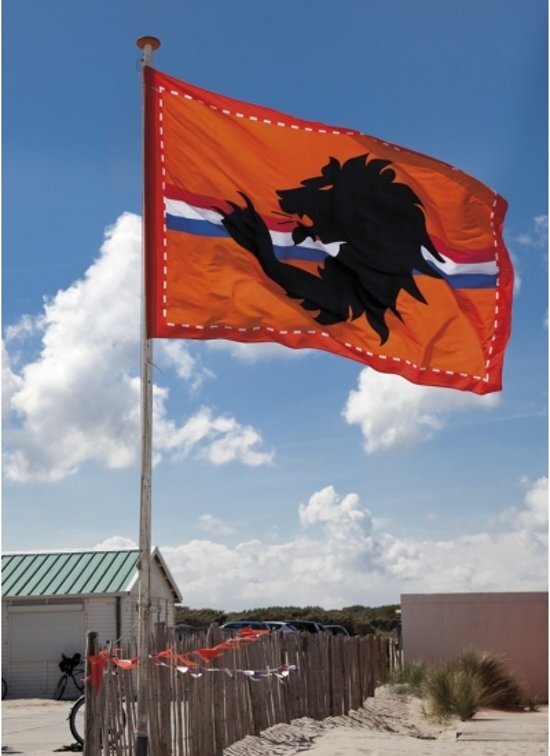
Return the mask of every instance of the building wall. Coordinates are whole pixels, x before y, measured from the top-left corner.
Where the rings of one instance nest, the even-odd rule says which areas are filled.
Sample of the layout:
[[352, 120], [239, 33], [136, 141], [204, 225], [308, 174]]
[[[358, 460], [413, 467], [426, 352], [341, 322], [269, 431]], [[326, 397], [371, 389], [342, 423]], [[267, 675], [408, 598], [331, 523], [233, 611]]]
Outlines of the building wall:
[[[87, 599], [86, 605], [87, 610], [86, 625], [86, 630], [93, 631], [98, 634], [97, 638], [98, 648], [102, 648], [108, 641], [117, 642], [117, 628], [116, 615], [117, 597], [113, 596], [100, 596]], [[127, 600], [127, 597], [122, 597], [122, 601]]]
[[[164, 576], [157, 563], [153, 561], [151, 572], [151, 623], [153, 627], [157, 623], [163, 623], [168, 627], [173, 627], [175, 620], [175, 601], [174, 596]], [[125, 625], [128, 627], [135, 626], [138, 621], [138, 612], [137, 608], [138, 596], [138, 585], [137, 580], [133, 587], [129, 598], [131, 605], [127, 609], [125, 616]]]
[[548, 701], [548, 594], [541, 592], [527, 593], [404, 594], [401, 597], [403, 656], [405, 663], [420, 660], [430, 663], [436, 663], [452, 659], [465, 649], [470, 647], [504, 654], [508, 659], [510, 670], [514, 672], [528, 694], [541, 702]]
[[2, 677], [6, 678], [4, 673], [7, 668], [8, 660], [8, 640], [6, 636], [7, 629], [8, 625], [8, 606], [6, 601], [2, 601], [2, 671]]
[[[97, 631], [99, 649], [108, 641], [137, 639], [137, 583], [130, 593], [119, 597], [106, 594], [82, 596], [47, 598], [3, 599], [2, 604], [2, 676], [8, 681], [8, 697], [51, 697], [61, 673], [58, 666], [62, 652], [69, 656], [78, 651], [84, 659], [87, 631]], [[175, 615], [174, 597], [158, 564], [153, 563], [151, 573], [151, 600], [152, 606], [151, 623], [163, 622], [173, 627]], [[117, 601], [120, 606], [120, 627], [117, 627]]]
[[[61, 672], [58, 667], [62, 652], [71, 657], [75, 652], [84, 655], [85, 604], [82, 600], [33, 601], [12, 599], [4, 604], [2, 637], [3, 649], [3, 659], [2, 676], [8, 683], [8, 696], [13, 697], [52, 697]], [[66, 692], [76, 695], [78, 691], [71, 684]]]

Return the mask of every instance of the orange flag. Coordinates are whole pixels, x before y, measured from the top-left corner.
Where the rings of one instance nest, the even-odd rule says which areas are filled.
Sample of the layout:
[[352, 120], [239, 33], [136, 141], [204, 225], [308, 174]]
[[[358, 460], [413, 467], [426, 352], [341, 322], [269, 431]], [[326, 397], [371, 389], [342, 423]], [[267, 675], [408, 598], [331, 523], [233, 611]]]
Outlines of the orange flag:
[[145, 186], [148, 337], [234, 340], [244, 342], [277, 342], [292, 348], [317, 348], [367, 364], [379, 371], [397, 373], [413, 382], [485, 393], [501, 389], [504, 353], [510, 330], [513, 271], [501, 234], [507, 204], [495, 191], [450, 165], [353, 130], [306, 121], [266, 108], [211, 93], [145, 67]]

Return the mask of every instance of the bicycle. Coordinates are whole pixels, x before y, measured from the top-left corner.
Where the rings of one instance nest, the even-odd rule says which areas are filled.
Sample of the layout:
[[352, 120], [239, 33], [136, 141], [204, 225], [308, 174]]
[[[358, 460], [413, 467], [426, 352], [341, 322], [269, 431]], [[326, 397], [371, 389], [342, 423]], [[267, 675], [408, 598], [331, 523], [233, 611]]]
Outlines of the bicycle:
[[71, 657], [67, 657], [62, 652], [62, 658], [58, 665], [62, 674], [57, 683], [54, 693], [54, 700], [61, 700], [67, 686], [69, 679], [72, 679], [73, 683], [81, 694], [84, 690], [84, 670], [82, 666], [79, 666], [81, 661], [81, 655], [77, 652]]
[[[82, 695], [75, 701], [70, 710], [68, 719], [71, 732], [76, 741], [82, 746], [84, 743], [85, 735], [86, 713], [86, 696]], [[126, 715], [124, 710], [121, 706], [118, 716], [114, 713], [110, 717], [111, 721], [109, 727], [109, 740], [114, 741], [118, 740], [122, 737], [124, 729], [126, 725]]]

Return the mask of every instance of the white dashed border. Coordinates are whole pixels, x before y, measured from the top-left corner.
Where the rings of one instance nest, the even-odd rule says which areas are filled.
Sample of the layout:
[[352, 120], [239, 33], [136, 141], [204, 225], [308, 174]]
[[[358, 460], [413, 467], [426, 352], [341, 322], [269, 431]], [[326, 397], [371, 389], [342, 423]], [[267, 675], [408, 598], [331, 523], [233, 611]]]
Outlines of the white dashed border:
[[[293, 335], [314, 335], [335, 340], [339, 344], [355, 354], [383, 361], [389, 360], [407, 365], [407, 367], [420, 372], [428, 372], [469, 379], [477, 383], [489, 383], [491, 365], [499, 326], [500, 306], [500, 255], [499, 240], [495, 223], [496, 208], [498, 201], [498, 193], [491, 189], [494, 195], [490, 218], [490, 222], [497, 269], [493, 331], [488, 349], [484, 375], [482, 376], [418, 365], [410, 360], [383, 354], [376, 354], [347, 342], [343, 342], [326, 332], [318, 330], [292, 330]], [[164, 148], [163, 108], [166, 95], [180, 97], [230, 117], [242, 118], [260, 124], [324, 134], [351, 136], [366, 136], [372, 141], [397, 152], [416, 154], [411, 151], [355, 130], [332, 129], [326, 126], [316, 128], [299, 123], [273, 120], [226, 109], [208, 103], [189, 94], [160, 86], [157, 90], [158, 94], [158, 128], [162, 183], [162, 196], [166, 196], [166, 176]], [[222, 330], [227, 333], [234, 331], [241, 333], [265, 331], [269, 334], [289, 335], [289, 330], [279, 330], [271, 327], [257, 326], [251, 329], [217, 325], [205, 326], [182, 323], [172, 323], [167, 320], [167, 278], [169, 262], [167, 240], [166, 212], [163, 211], [162, 239], [163, 244], [162, 312], [167, 328], [180, 328], [198, 332]], [[454, 171], [463, 172], [453, 166], [449, 166]]]

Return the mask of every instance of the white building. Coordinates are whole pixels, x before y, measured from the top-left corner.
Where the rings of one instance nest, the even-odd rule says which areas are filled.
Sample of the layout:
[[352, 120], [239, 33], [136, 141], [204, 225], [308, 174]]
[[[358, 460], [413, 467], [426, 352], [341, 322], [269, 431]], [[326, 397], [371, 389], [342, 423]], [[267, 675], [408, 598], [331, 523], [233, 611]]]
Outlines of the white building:
[[[138, 619], [137, 606], [138, 592], [137, 549], [101, 551], [97, 550], [32, 552], [9, 552], [2, 555], [2, 678], [8, 683], [8, 697], [51, 697], [61, 673], [58, 666], [63, 652], [67, 657], [79, 652], [84, 660], [87, 631], [97, 631], [99, 644], [136, 638]], [[175, 623], [175, 604], [181, 602], [182, 597], [158, 549], [152, 549], [151, 577], [151, 623], [163, 622], [170, 628]]]

